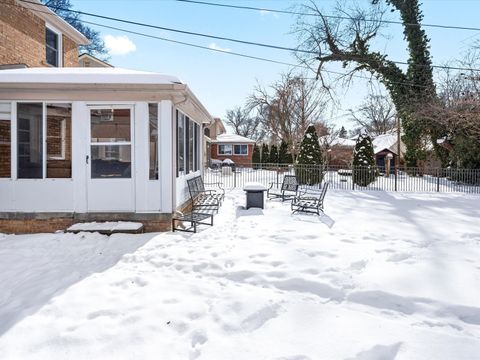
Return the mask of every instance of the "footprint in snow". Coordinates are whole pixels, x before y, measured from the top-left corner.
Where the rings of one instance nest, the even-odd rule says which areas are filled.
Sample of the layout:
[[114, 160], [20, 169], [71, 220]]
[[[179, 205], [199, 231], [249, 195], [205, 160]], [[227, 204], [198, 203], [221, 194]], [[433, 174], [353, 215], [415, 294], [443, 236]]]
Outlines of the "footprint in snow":
[[364, 351], [359, 352], [355, 357], [346, 359], [344, 360], [370, 360], [374, 359], [389, 360], [393, 360], [395, 359], [402, 344], [402, 342], [400, 342], [390, 345], [374, 345], [371, 349]]

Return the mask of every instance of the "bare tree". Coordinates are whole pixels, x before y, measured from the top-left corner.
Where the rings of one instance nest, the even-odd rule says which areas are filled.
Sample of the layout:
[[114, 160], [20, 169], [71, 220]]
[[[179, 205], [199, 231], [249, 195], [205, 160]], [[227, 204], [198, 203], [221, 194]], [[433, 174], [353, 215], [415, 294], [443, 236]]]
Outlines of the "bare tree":
[[271, 85], [269, 89], [258, 84], [253, 93], [249, 98], [248, 104], [252, 109], [256, 109], [258, 115], [261, 119], [263, 127], [273, 142], [278, 142], [282, 140], [289, 144], [290, 150], [293, 154], [297, 153], [304, 134], [309, 125], [318, 123], [323, 110], [324, 110], [328, 101], [325, 95], [325, 92], [319, 89], [315, 81], [304, 77], [288, 73], [282, 75], [280, 80]]
[[375, 136], [387, 133], [396, 128], [396, 114], [394, 105], [387, 96], [379, 94], [369, 94], [361, 105], [354, 109], [349, 109], [348, 111], [352, 122], [354, 122], [359, 130], [366, 130], [370, 135]]
[[[303, 16], [298, 19], [296, 30], [300, 40], [297, 52], [302, 63], [311, 66], [317, 64], [317, 75], [324, 87], [330, 88], [330, 83], [324, 74], [329, 74], [325, 64], [333, 62], [341, 63], [349, 72], [339, 78], [348, 81], [359, 72], [370, 74], [383, 84], [387, 90], [404, 125], [404, 141], [407, 146], [406, 161], [411, 166], [415, 166], [417, 161], [425, 157], [426, 150], [422, 145], [423, 138], [431, 135], [424, 122], [415, 117], [415, 111], [418, 106], [431, 101], [436, 95], [429, 44], [429, 40], [421, 24], [423, 17], [418, 0], [372, 0], [365, 4], [346, 2], [339, 2], [334, 16], [327, 15], [311, 0], [302, 10], [315, 16]], [[374, 50], [372, 44], [381, 33], [382, 27], [385, 26], [384, 18], [388, 8], [399, 15], [403, 26], [404, 37], [409, 55], [405, 72], [395, 61], [389, 60], [387, 54]]]
[[[463, 136], [476, 139], [480, 142], [480, 72], [476, 70], [480, 67], [478, 51], [469, 51], [461, 61], [450, 63], [451, 67], [447, 67], [441, 70], [438, 77], [438, 101], [433, 101], [418, 109], [416, 113], [431, 124], [443, 130], [447, 137], [452, 138], [459, 136]], [[451, 70], [451, 68], [456, 66], [472, 69], [468, 71]]]
[[265, 131], [263, 130], [260, 117], [253, 115], [251, 109], [238, 106], [233, 109], [227, 111], [226, 116], [225, 122], [233, 128], [235, 134], [243, 136], [251, 139], [257, 141], [261, 141], [265, 135]]

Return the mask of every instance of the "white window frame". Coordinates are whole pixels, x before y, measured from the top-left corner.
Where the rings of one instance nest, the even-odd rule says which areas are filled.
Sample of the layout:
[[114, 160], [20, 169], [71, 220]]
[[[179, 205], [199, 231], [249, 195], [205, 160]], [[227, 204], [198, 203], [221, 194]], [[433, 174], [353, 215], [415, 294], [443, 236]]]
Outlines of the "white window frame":
[[[73, 181], [73, 156], [71, 160], [72, 173], [70, 178], [51, 178], [47, 177], [47, 163], [49, 159], [47, 153], [47, 104], [69, 104], [73, 107], [73, 101], [60, 101], [30, 100], [23, 100], [19, 101], [11, 101], [12, 110], [11, 117], [11, 136], [12, 146], [11, 151], [12, 155], [11, 170], [12, 179], [23, 181], [60, 181], [64, 180]], [[42, 159], [42, 178], [18, 178], [18, 122], [17, 105], [23, 103], [42, 103], [42, 152], [43, 150]], [[73, 136], [71, 136], [71, 150], [73, 154]], [[73, 111], [71, 121], [73, 122]], [[73, 127], [71, 127], [71, 131], [73, 131]], [[52, 160], [56, 159], [50, 158]]]
[[[233, 145], [231, 144], [218, 144], [217, 151], [217, 155], [222, 156], [232, 156], [233, 154]], [[224, 149], [223, 153], [220, 151], [221, 147], [230, 147], [230, 151], [228, 154]]]
[[[45, 63], [50, 66], [53, 67], [63, 67], [63, 36], [62, 32], [53, 26], [46, 22], [45, 27], [45, 28], [53, 32], [57, 35], [57, 66], [52, 65], [47, 62], [46, 55], [46, 49], [45, 52]], [[46, 32], [45, 35], [45, 47], [47, 46], [46, 43]]]
[[[248, 156], [248, 144], [234, 144], [233, 147], [233, 155], [238, 156]], [[246, 152], [245, 154], [240, 153], [236, 153], [235, 150], [235, 146], [246, 146], [247, 151]]]

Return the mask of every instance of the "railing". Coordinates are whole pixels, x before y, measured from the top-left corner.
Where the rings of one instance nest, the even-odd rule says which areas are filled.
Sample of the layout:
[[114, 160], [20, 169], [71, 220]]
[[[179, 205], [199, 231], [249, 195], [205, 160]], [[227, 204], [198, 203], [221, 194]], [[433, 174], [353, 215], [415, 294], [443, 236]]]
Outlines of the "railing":
[[306, 165], [266, 164], [255, 164], [251, 165], [238, 165], [234, 167], [204, 168], [204, 182], [221, 182], [226, 189], [241, 188], [248, 182], [258, 182], [268, 186], [272, 183], [281, 184], [285, 174], [296, 175], [304, 186], [320, 187], [322, 181], [330, 181], [332, 189], [356, 190], [363, 191], [373, 190], [381, 191], [416, 192], [452, 192], [475, 193], [480, 194], [480, 169], [420, 168], [408, 168], [404, 167], [388, 169], [377, 167], [372, 168], [331, 166], [326, 167]]

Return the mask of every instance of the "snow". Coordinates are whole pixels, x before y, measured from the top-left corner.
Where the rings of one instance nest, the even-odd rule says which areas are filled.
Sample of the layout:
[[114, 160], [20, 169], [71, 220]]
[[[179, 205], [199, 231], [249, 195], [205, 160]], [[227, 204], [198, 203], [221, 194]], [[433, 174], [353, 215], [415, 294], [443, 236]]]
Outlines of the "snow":
[[325, 202], [326, 215], [291, 215], [289, 202], [267, 201], [266, 208], [243, 210], [244, 193], [240, 190], [228, 192], [213, 227], [201, 227], [200, 232], [192, 235], [174, 233], [130, 235], [68, 234], [0, 235], [0, 351], [2, 359], [189, 359], [228, 360], [405, 359], [476, 359], [480, 351], [480, 230], [478, 197], [464, 194], [411, 194], [372, 192], [328, 191]]
[[92, 222], [78, 223], [71, 226], [66, 230], [72, 232], [85, 231], [113, 232], [132, 231], [136, 231], [142, 228], [144, 224], [136, 222], [131, 222], [120, 221], [116, 222]]
[[244, 191], [266, 191], [267, 189], [264, 185], [258, 182], [249, 182], [248, 184], [247, 182], [243, 188]]
[[251, 144], [255, 143], [255, 141], [251, 139], [239, 135], [233, 134], [221, 134], [217, 136], [215, 140], [212, 140], [213, 143], [251, 143]]
[[391, 133], [389, 134], [385, 134], [376, 136], [372, 141], [372, 144], [374, 148], [374, 153], [376, 154], [386, 149], [387, 149], [391, 151], [396, 154], [397, 152], [396, 146], [394, 146], [397, 142], [397, 134], [395, 133]]
[[0, 83], [38, 83], [89, 84], [93, 83], [116, 84], [182, 84], [181, 80], [174, 76], [151, 72], [141, 71], [119, 68], [85, 68], [81, 67], [53, 68], [41, 67], [43, 68], [10, 69], [0, 71]]

